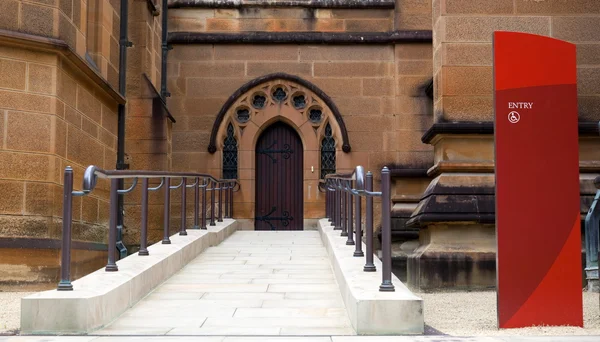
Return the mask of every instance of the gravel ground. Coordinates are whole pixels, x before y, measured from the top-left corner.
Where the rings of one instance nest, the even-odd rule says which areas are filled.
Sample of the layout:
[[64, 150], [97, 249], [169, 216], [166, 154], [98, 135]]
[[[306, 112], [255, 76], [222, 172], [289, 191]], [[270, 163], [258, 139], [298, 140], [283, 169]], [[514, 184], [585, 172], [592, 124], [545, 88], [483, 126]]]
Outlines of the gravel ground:
[[0, 335], [11, 334], [20, 328], [20, 299], [33, 293], [31, 292], [0, 292]]
[[529, 335], [600, 335], [600, 320], [599, 297], [598, 293], [583, 292], [584, 312], [584, 328], [574, 327], [543, 327], [545, 326], [526, 328], [497, 330], [496, 325], [496, 292], [491, 291], [487, 292], [457, 292], [435, 293], [415, 293], [423, 298], [426, 329], [426, 334], [444, 334], [456, 336]]

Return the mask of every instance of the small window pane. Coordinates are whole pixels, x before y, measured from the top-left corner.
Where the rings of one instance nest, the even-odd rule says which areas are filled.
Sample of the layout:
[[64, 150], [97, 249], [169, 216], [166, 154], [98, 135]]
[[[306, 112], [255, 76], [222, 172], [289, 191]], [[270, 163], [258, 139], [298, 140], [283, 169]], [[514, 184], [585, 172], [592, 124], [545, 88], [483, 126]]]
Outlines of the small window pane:
[[223, 155], [223, 179], [238, 179], [238, 166], [237, 141], [234, 135], [234, 129], [232, 124], [230, 123], [227, 129], [227, 135], [224, 142]]
[[328, 174], [335, 173], [336, 169], [336, 158], [335, 141], [333, 137], [331, 126], [328, 123], [325, 128], [325, 133], [321, 143], [321, 178], [323, 179]]

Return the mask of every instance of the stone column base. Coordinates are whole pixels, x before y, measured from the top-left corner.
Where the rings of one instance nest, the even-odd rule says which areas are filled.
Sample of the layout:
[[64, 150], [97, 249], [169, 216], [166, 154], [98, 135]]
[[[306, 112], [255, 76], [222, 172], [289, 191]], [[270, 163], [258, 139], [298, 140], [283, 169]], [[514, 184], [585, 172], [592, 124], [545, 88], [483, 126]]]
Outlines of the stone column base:
[[496, 267], [495, 232], [493, 225], [471, 224], [459, 225], [455, 224], [449, 225], [439, 224], [430, 226], [421, 230], [420, 245], [408, 258], [407, 273], [407, 285], [415, 290], [422, 291], [441, 290], [482, 290], [495, 288], [496, 282]]

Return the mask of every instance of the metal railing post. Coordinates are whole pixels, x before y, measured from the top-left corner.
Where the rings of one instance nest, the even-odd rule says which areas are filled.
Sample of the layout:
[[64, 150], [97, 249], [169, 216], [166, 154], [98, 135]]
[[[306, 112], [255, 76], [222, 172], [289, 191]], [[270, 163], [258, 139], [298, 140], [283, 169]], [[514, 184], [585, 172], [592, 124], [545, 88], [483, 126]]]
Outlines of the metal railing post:
[[181, 207], [181, 225], [179, 235], [182, 236], [187, 236], [186, 225], [186, 210], [187, 200], [186, 195], [187, 197], [187, 192], [186, 188], [187, 178], [183, 176], [182, 181], [182, 187], [181, 194], [182, 198]]
[[395, 291], [394, 285], [392, 284], [391, 277], [391, 200], [391, 174], [388, 168], [384, 167], [381, 173], [382, 189], [381, 193], [382, 199], [382, 216], [381, 220], [382, 224], [382, 283], [380, 286], [380, 291]]
[[198, 177], [195, 178], [194, 196], [194, 229], [200, 229], [199, 222], [199, 192], [200, 186], [199, 188], [200, 182], [199, 184], [200, 181]]
[[[366, 263], [363, 269], [366, 272], [376, 272], [376, 267], [373, 262], [373, 198], [367, 194], [365, 201], [366, 207], [366, 249]], [[369, 171], [366, 175], [365, 186], [365, 190], [369, 192], [373, 191], [373, 174]]]
[[211, 180], [211, 190], [210, 188], [211, 194], [211, 209], [210, 222], [210, 226], [216, 226], [215, 219], [215, 182]]
[[117, 230], [118, 201], [119, 180], [120, 179], [116, 178], [111, 179], [110, 194], [109, 204], [110, 208], [109, 226], [108, 247], [108, 262], [104, 270], [108, 272], [119, 271], [115, 261], [116, 248]]
[[163, 237], [162, 244], [171, 244], [169, 236], [170, 214], [170, 178], [165, 176], [164, 185], [165, 192], [164, 199], [164, 210], [163, 233]]
[[229, 183], [224, 183], [224, 218], [229, 218]]
[[150, 255], [147, 249], [147, 234], [148, 212], [148, 188], [149, 178], [143, 178], [142, 180], [141, 215], [141, 230], [140, 245], [140, 249], [137, 255], [144, 256]]
[[219, 192], [218, 199], [218, 204], [219, 202], [218, 209], [218, 214], [217, 221], [219, 222], [223, 222], [223, 188], [224, 184], [220, 182], [218, 184], [218, 194]]
[[348, 185], [349, 189], [347, 193], [348, 202], [347, 205], [348, 209], [348, 213], [347, 238], [346, 245], [353, 245], [355, 244], [353, 238], [354, 231], [353, 226], [353, 202], [352, 185], [352, 181], [348, 181]]
[[342, 182], [342, 188], [340, 189], [341, 205], [341, 218], [340, 216], [342, 230], [340, 236], [347, 236], [347, 214], [348, 216], [346, 203], [347, 201], [347, 197], [346, 193], [344, 189], [344, 182]]
[[[207, 221], [206, 212], [207, 209], [206, 206], [207, 199], [206, 199], [208, 183], [205, 178], [204, 180], [203, 178], [202, 197], [202, 202], [201, 223], [201, 229], [207, 230], [206, 221]], [[207, 183], [205, 185], [204, 182], [206, 182]]]
[[73, 184], [73, 171], [71, 167], [67, 166], [64, 173], [63, 196], [63, 226], [62, 235], [61, 258], [61, 278], [56, 290], [61, 291], [72, 291], [73, 287], [70, 278], [71, 247], [72, 221], [72, 204], [73, 200], [72, 196]]
[[355, 205], [355, 232], [356, 236], [355, 239], [355, 243], [356, 247], [353, 256], [360, 257], [364, 256], [364, 253], [362, 251], [362, 232], [361, 223], [362, 225], [361, 218], [361, 207], [362, 201], [361, 197], [357, 194]]
[[233, 190], [235, 186], [235, 184], [233, 183], [231, 183], [229, 189], [230, 202], [229, 203], [230, 206], [229, 211], [229, 218], [233, 218], [233, 207], [234, 209], [233, 202], [234, 198], [233, 197]]

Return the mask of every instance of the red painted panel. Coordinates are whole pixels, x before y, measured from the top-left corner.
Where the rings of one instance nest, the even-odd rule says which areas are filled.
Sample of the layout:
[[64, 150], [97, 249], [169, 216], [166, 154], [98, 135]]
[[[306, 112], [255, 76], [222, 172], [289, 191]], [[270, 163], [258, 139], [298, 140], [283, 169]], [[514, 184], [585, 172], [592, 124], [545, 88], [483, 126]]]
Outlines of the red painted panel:
[[494, 37], [495, 124], [497, 264], [498, 322], [499, 328], [512, 328], [536, 325], [583, 325], [581, 266], [578, 134], [576, 67], [576, 52], [573, 44], [546, 37], [512, 32], [495, 32]]

